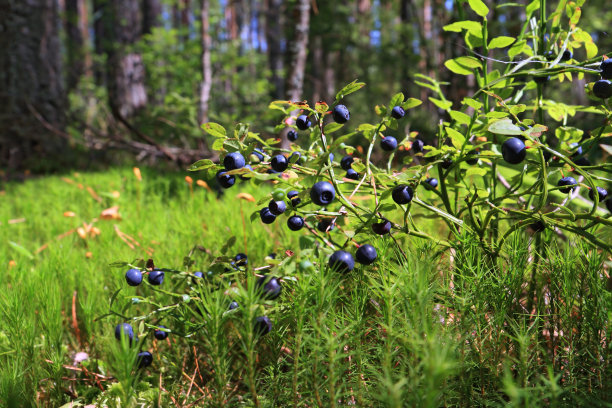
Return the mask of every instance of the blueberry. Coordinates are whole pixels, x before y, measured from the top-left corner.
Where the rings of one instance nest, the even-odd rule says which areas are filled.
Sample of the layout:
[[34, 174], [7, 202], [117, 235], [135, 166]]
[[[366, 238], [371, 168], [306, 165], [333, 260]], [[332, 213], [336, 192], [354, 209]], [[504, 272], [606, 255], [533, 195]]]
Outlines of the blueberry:
[[354, 158], [352, 156], [348, 155], [342, 158], [340, 162], [341, 168], [348, 171], [351, 167], [352, 163], [354, 162]]
[[272, 259], [276, 259], [276, 253], [272, 253], [268, 254], [268, 257]]
[[556, 57], [556, 56], [553, 51], [546, 51], [544, 55], [547, 60], [549, 61], [553, 61]]
[[373, 263], [377, 258], [377, 254], [376, 250], [371, 244], [366, 244], [359, 247], [356, 252], [355, 256], [357, 261], [358, 262], [364, 265], [369, 265]]
[[334, 200], [335, 196], [335, 191], [333, 185], [330, 183], [325, 181], [321, 181], [314, 184], [310, 191], [310, 197], [313, 203], [320, 206], [324, 206], [330, 204]]
[[438, 184], [438, 180], [434, 178], [427, 178], [425, 181], [426, 185], [424, 185], [428, 188], [433, 189], [437, 188]]
[[257, 148], [255, 148], [253, 152], [250, 154], [253, 156], [260, 162], [264, 160], [264, 157], [263, 152], [261, 149]]
[[138, 286], [142, 281], [142, 272], [138, 269], [129, 269], [126, 273], [125, 278], [129, 286]]
[[307, 130], [310, 126], [311, 128], [311, 122], [309, 118], [305, 115], [301, 115], [297, 117], [296, 121], [296, 125], [298, 129], [303, 130]]
[[332, 162], [333, 162], [334, 158], [335, 157], [333, 153], [329, 153], [329, 161]]
[[528, 226], [535, 232], [541, 232], [545, 230], [546, 228], [544, 223], [540, 221], [538, 221]]
[[261, 336], [267, 334], [271, 331], [273, 327], [272, 323], [268, 317], [266, 316], [260, 316], [255, 319], [254, 330], [255, 333]]
[[398, 145], [396, 138], [391, 136], [385, 136], [381, 141], [381, 148], [386, 151], [394, 151], [397, 147], [397, 143]]
[[342, 250], [337, 250], [330, 256], [328, 264], [330, 268], [339, 272], [345, 273], [351, 271], [354, 267], [354, 261], [353, 257], [349, 252]]
[[296, 215], [292, 215], [287, 221], [287, 225], [291, 231], [297, 231], [303, 228], [304, 224], [304, 219], [300, 216]]
[[115, 337], [117, 340], [121, 340], [121, 337], [124, 336], [128, 338], [131, 345], [133, 338], [134, 340], [134, 334], [133, 329], [131, 325], [127, 323], [124, 323], [116, 325], [115, 330]]
[[404, 109], [400, 106], [396, 106], [392, 108], [391, 112], [391, 116], [396, 119], [400, 119], [404, 117], [405, 113]]
[[536, 76], [533, 78], [535, 82], [539, 84], [543, 84], [547, 83], [550, 79], [550, 76]]
[[223, 161], [224, 166], [226, 170], [231, 171], [229, 170], [239, 169], [245, 166], [245, 160], [243, 156], [238, 152], [231, 152], [226, 155]]
[[384, 235], [389, 233], [391, 229], [391, 222], [387, 221], [388, 220], [384, 220], [381, 222], [372, 224], [372, 231], [378, 235]]
[[280, 154], [278, 155], [277, 155], [272, 158], [270, 163], [273, 170], [277, 172], [283, 172], [288, 166], [288, 161], [286, 157]]
[[263, 298], [270, 300], [273, 300], [279, 297], [282, 291], [282, 286], [279, 280], [275, 277], [269, 277], [268, 275], [264, 275], [257, 280], [255, 285], [257, 290], [261, 293]]
[[502, 145], [502, 153], [503, 159], [507, 162], [511, 164], [519, 164], [525, 159], [526, 155], [526, 151], [525, 144], [519, 138], [513, 137], [506, 140]]
[[297, 207], [301, 202], [301, 200], [298, 196], [299, 192], [294, 190], [287, 192], [287, 198], [289, 198], [293, 207]]
[[[571, 186], [577, 184], [577, 181], [572, 177], [567, 176], [569, 177], [564, 177], [559, 180], [557, 184], [558, 187], [567, 186]], [[569, 187], [560, 189], [561, 192], [566, 194], [574, 190], [575, 186], [573, 187]]]
[[148, 276], [148, 280], [151, 285], [161, 285], [163, 282], [165, 273], [162, 271], [158, 270], [154, 270], [150, 272]]
[[444, 159], [440, 165], [443, 169], [447, 169], [451, 167], [453, 164], [453, 160], [449, 159]]
[[356, 171], [351, 168], [352, 169], [348, 169], [346, 174], [346, 178], [354, 180], [359, 180], [359, 175]]
[[242, 253], [238, 253], [234, 258], [234, 260], [237, 266], [247, 266], [248, 264], [248, 258], [246, 254]]
[[264, 224], [270, 224], [274, 222], [276, 218], [276, 216], [275, 215], [271, 213], [270, 209], [267, 207], [265, 207], [260, 210], [260, 217], [261, 219]]
[[244, 168], [249, 170], [248, 172], [239, 175], [239, 178], [243, 180], [247, 180], [250, 179], [251, 175], [248, 173], [253, 172], [253, 170], [250, 164], [246, 164], [244, 167]]
[[319, 221], [317, 225], [317, 229], [322, 232], [332, 231], [335, 227], [333, 223], [332, 222], [333, 220], [328, 218], [324, 218]]
[[585, 157], [580, 157], [575, 159], [574, 160], [574, 164], [575, 162], [576, 166], [590, 166], [591, 164], [591, 162]]
[[398, 185], [393, 189], [392, 193], [392, 197], [393, 201], [400, 205], [408, 203], [412, 201], [413, 195], [413, 191], [411, 187], [407, 185]]
[[350, 114], [348, 108], [344, 105], [339, 105], [335, 106], [332, 112], [332, 114], [334, 121], [340, 124], [346, 123], [350, 118]]
[[229, 305], [228, 309], [231, 310], [233, 310], [239, 308], [239, 304], [235, 301], [232, 301]]
[[612, 79], [612, 58], [608, 58], [602, 62], [600, 66], [601, 74], [602, 79]]
[[612, 81], [603, 79], [597, 81], [593, 86], [593, 94], [597, 97], [603, 99], [609, 99], [612, 95]]
[[279, 201], [271, 200], [268, 206], [269, 210], [273, 215], [277, 216], [283, 214], [286, 210], [286, 205], [285, 201]]
[[415, 154], [417, 153], [421, 153], [423, 152], [424, 142], [420, 139], [416, 139], [412, 142], [411, 149]]
[[153, 361], [153, 357], [151, 353], [147, 351], [142, 352], [138, 353], [137, 360], [138, 368], [145, 368], [151, 365]]
[[160, 329], [167, 329], [167, 327], [165, 326], [160, 325], [159, 328], [154, 331], [154, 337], [158, 340], [165, 340], [168, 336], [168, 332]]
[[562, 61], [567, 61], [572, 59], [573, 58], [573, 54], [571, 51], [567, 50], [565, 50], [562, 55], [561, 60]]
[[570, 146], [571, 150], [572, 149], [576, 148], [575, 152], [572, 155], [572, 157], [576, 157], [577, 156], [582, 155], [583, 151], [582, 147], [577, 143], [574, 143], [570, 144]]
[[216, 177], [219, 184], [222, 188], [229, 188], [234, 185], [235, 181], [235, 176], [233, 175], [227, 175], [225, 171], [221, 170], [222, 171], [217, 172]]
[[[470, 150], [466, 155], [466, 157], [475, 156], [479, 156], [480, 154], [481, 153], [477, 150]], [[465, 160], [467, 161], [465, 162], [470, 165], [474, 165], [478, 163], [478, 158], [476, 157], [477, 158]]]
[[290, 141], [295, 142], [298, 138], [298, 132], [297, 132], [294, 130], [290, 130], [287, 134], [287, 139]]
[[[600, 187], [596, 187], [596, 188], [598, 195], [599, 202], [601, 203], [604, 201], [608, 194], [606, 190], [605, 189]], [[589, 198], [592, 200], [594, 200], [594, 196], [592, 188], [589, 192]]]
[[294, 163], [299, 165], [302, 164], [302, 160], [301, 153], [296, 151], [292, 153], [289, 158], [289, 162]]
[[194, 277], [199, 278], [203, 278], [203, 273], [201, 271], [197, 271], [193, 273]]

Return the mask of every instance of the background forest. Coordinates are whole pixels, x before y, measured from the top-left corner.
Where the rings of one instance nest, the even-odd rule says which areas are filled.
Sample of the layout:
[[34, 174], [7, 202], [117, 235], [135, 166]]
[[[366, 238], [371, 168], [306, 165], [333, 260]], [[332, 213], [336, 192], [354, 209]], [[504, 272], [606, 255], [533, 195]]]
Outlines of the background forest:
[[[71, 167], [87, 167], [134, 157], [140, 160], [166, 157], [182, 165], [210, 155], [209, 140], [198, 124], [211, 120], [227, 126], [236, 122], [252, 123], [257, 131], [275, 135], [267, 103], [276, 99], [329, 101], [336, 89], [357, 78], [369, 85], [354, 98], [352, 114], [367, 122], [375, 116], [370, 104], [383, 102], [396, 90], [425, 101], [424, 108], [411, 115], [407, 129], [418, 131], [427, 142], [445, 112], [427, 99], [432, 94], [414, 75], [424, 74], [446, 83], [448, 99], [456, 105], [476, 88], [472, 77], [455, 76], [443, 64], [446, 59], [469, 54], [461, 34], [441, 29], [450, 22], [474, 15], [466, 1], [420, 0], [360, 0], [356, 1], [256, 0], [31, 0], [18, 2], [2, 0], [0, 6], [4, 29], [0, 42], [0, 130], [0, 163], [9, 170], [28, 169], [36, 172]], [[605, 0], [593, 0], [583, 9], [582, 28], [591, 34], [601, 53], [612, 48], [612, 36], [608, 33], [612, 10]], [[496, 35], [514, 36], [520, 31], [526, 8], [486, 1], [491, 10], [489, 30]], [[589, 104], [583, 91], [585, 80], [573, 80], [548, 89], [546, 99], [570, 95], [575, 104]], [[570, 119], [578, 127], [590, 119], [580, 112]], [[507, 61], [503, 48], [489, 55]], [[576, 60], [584, 59], [584, 47], [576, 52]]]

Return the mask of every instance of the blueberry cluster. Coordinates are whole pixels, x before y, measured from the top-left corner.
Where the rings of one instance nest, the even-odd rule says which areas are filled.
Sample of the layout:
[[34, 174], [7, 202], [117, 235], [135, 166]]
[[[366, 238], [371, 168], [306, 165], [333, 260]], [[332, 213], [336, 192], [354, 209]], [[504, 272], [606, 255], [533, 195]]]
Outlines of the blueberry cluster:
[[593, 94], [597, 97], [603, 99], [609, 99], [612, 95], [612, 82], [609, 80], [612, 80], [612, 58], [608, 58], [601, 63], [600, 68], [601, 79], [595, 82], [593, 86]]

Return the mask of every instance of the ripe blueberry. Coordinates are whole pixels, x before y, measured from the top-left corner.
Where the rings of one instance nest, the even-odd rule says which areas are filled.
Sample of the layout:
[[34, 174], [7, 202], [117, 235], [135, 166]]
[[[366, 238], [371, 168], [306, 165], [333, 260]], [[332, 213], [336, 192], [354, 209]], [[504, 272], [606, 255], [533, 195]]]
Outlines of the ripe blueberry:
[[321, 181], [314, 184], [310, 191], [310, 197], [313, 203], [320, 206], [324, 206], [330, 204], [334, 200], [335, 196], [335, 191], [333, 185], [330, 183], [325, 181]]
[[238, 266], [246, 266], [248, 263], [248, 258], [246, 254], [242, 253], [238, 253], [234, 258], [235, 264]]
[[373, 232], [379, 235], [384, 235], [390, 232], [391, 228], [391, 224], [392, 223], [387, 220], [383, 220], [382, 222], [372, 224], [372, 228]]
[[333, 223], [332, 222], [333, 220], [328, 218], [324, 218], [319, 221], [317, 225], [317, 229], [322, 232], [332, 231], [335, 227]]
[[297, 207], [301, 202], [301, 200], [298, 196], [298, 191], [292, 190], [287, 193], [287, 198], [289, 198], [293, 207]]
[[232, 170], [241, 168], [245, 166], [245, 160], [243, 156], [238, 152], [231, 152], [226, 155], [223, 162], [225, 169], [229, 171]]
[[381, 140], [381, 148], [386, 151], [394, 151], [397, 147], [398, 144], [396, 138], [391, 136], [387, 136], [382, 139]]
[[404, 117], [405, 113], [404, 109], [400, 106], [397, 106], [393, 107], [391, 112], [391, 116], [396, 119], [400, 119]]
[[271, 213], [270, 209], [267, 207], [265, 207], [260, 210], [260, 217], [261, 219], [264, 224], [270, 224], [274, 222], [276, 218], [276, 216], [275, 215]]
[[425, 181], [426, 185], [425, 183], [426, 188], [434, 189], [437, 188], [438, 184], [438, 180], [434, 178], [427, 178]]
[[266, 316], [260, 316], [255, 319], [254, 330], [255, 333], [262, 336], [269, 333], [272, 329], [273, 327], [272, 323], [268, 317]]
[[194, 277], [198, 278], [202, 278], [203, 277], [203, 273], [201, 271], [197, 271], [193, 273]]
[[221, 170], [221, 171], [217, 172], [216, 177], [218, 181], [220, 186], [223, 188], [229, 188], [234, 185], [235, 181], [235, 176], [233, 175], [227, 175], [225, 171]]
[[160, 325], [159, 328], [154, 331], [154, 337], [159, 340], [165, 340], [168, 336], [168, 332], [160, 329], [167, 329], [167, 327], [165, 326]]
[[[472, 156], [476, 156], [480, 155], [480, 152], [477, 150], [470, 150], [466, 155], [466, 157]], [[476, 157], [477, 158], [465, 160], [467, 161], [465, 162], [470, 165], [474, 165], [478, 163], [478, 158]]]
[[153, 357], [151, 353], [147, 351], [142, 352], [138, 353], [137, 360], [138, 368], [145, 368], [151, 365], [153, 361]]
[[567, 61], [572, 59], [573, 58], [573, 54], [571, 51], [567, 50], [565, 50], [562, 55], [561, 60], [562, 61]]
[[453, 164], [453, 160], [449, 159], [444, 159], [442, 163], [439, 165], [443, 168], [446, 169], [450, 168]]
[[138, 269], [129, 269], [126, 273], [125, 278], [129, 286], [138, 286], [142, 281], [142, 272]]
[[[606, 189], [600, 187], [596, 187], [596, 188], [598, 195], [598, 199], [600, 203], [602, 203], [608, 195], [607, 190], [604, 190]], [[594, 196], [592, 188], [589, 192], [589, 198], [592, 200], [594, 200]]]
[[593, 86], [593, 94], [597, 97], [603, 99], [609, 99], [612, 95], [612, 81], [603, 79], [597, 81]]
[[359, 180], [359, 175], [354, 169], [350, 168], [351, 169], [348, 169], [346, 174], [346, 178], [354, 180]]
[[287, 225], [291, 231], [297, 231], [303, 228], [304, 224], [304, 219], [300, 216], [296, 215], [292, 215], [287, 221]]
[[608, 58], [602, 62], [600, 66], [601, 74], [602, 79], [612, 79], [612, 58]]
[[154, 270], [150, 272], [148, 276], [148, 280], [151, 285], [160, 285], [163, 283], [164, 277], [164, 272], [159, 270]]
[[268, 206], [269, 209], [272, 214], [276, 216], [283, 214], [286, 210], [286, 205], [285, 201], [279, 201], [271, 200]]
[[287, 139], [290, 141], [295, 142], [298, 138], [298, 132], [297, 132], [294, 130], [290, 130], [287, 134]]
[[338, 250], [333, 253], [329, 259], [329, 263], [328, 264], [330, 268], [344, 273], [351, 271], [354, 267], [354, 261], [353, 257], [348, 251]]
[[546, 51], [544, 55], [548, 61], [553, 61], [556, 57], [553, 51]]
[[289, 162], [294, 163], [299, 165], [302, 164], [302, 160], [301, 153], [296, 151], [292, 153], [289, 158]]
[[420, 139], [416, 139], [412, 142], [411, 149], [415, 154], [417, 153], [421, 153], [423, 152], [424, 142]]
[[572, 157], [574, 157], [582, 155], [583, 151], [582, 147], [577, 143], [572, 143], [571, 145], [570, 143], [570, 148], [576, 148], [575, 152], [573, 152]]
[[575, 159], [574, 160], [574, 164], [575, 162], [576, 166], [590, 166], [591, 164], [591, 162], [585, 157], [580, 157]]
[[346, 156], [345, 156], [341, 159], [340, 164], [342, 168], [343, 169], [348, 171], [351, 167], [352, 163], [354, 162], [354, 158], [352, 156], [348, 155]]
[[265, 275], [256, 280], [256, 288], [262, 295], [266, 299], [273, 300], [279, 297], [282, 291], [282, 286], [279, 280], [275, 277], [270, 277]]
[[239, 305], [236, 301], [232, 301], [229, 305], [228, 309], [231, 310], [233, 310], [239, 307]]
[[377, 258], [377, 254], [376, 250], [371, 244], [366, 244], [359, 247], [356, 252], [356, 261], [364, 265], [369, 265], [373, 263]]
[[241, 174], [240, 173], [239, 178], [243, 180], [247, 180], [251, 177], [250, 173], [254, 171], [253, 170], [250, 164], [246, 164], [243, 168], [248, 169], [249, 171], [243, 174]]
[[[577, 181], [572, 177], [567, 176], [569, 177], [564, 177], [559, 180], [557, 184], [558, 187], [576, 185]], [[575, 186], [574, 187], [570, 187], [559, 189], [563, 193], [568, 193], [574, 190]]]
[[340, 124], [346, 123], [350, 118], [350, 114], [348, 108], [344, 105], [339, 105], [335, 106], [332, 112], [332, 114], [334, 121]]
[[525, 159], [526, 155], [526, 151], [525, 144], [519, 138], [513, 137], [506, 140], [502, 145], [502, 153], [503, 159], [507, 162], [511, 164], [519, 164]]
[[411, 187], [407, 185], [398, 185], [393, 189], [392, 193], [392, 197], [393, 201], [400, 205], [408, 203], [412, 201], [413, 195], [413, 191]]
[[253, 157], [254, 155], [258, 162], [260, 162], [264, 160], [264, 158], [263, 151], [260, 149], [259, 148], [255, 148], [251, 154]]
[[273, 170], [279, 172], [283, 172], [288, 166], [288, 162], [286, 157], [280, 154], [278, 155], [277, 155], [272, 158], [270, 163]]
[[305, 115], [301, 115], [297, 117], [296, 121], [296, 125], [298, 129], [302, 130], [306, 130], [311, 126], [311, 122], [309, 118]]
[[131, 345], [134, 335], [133, 329], [131, 325], [127, 323], [123, 323], [121, 324], [116, 325], [114, 334], [115, 334], [115, 339], [120, 340], [122, 336], [127, 337]]

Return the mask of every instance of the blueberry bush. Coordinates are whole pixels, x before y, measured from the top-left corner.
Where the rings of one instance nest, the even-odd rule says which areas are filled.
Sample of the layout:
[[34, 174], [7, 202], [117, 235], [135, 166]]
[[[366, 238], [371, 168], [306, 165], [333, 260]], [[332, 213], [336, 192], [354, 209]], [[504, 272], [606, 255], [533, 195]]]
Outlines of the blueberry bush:
[[[399, 92], [374, 107], [379, 122], [363, 123], [350, 114], [351, 95], [366, 85], [358, 80], [344, 86], [331, 101], [272, 101], [268, 107], [278, 115], [277, 134], [284, 134], [289, 143], [251, 131], [249, 124], [239, 123], [231, 131], [211, 121], [201, 127], [215, 139], [212, 147], [221, 155], [220, 163], [200, 159], [188, 171], [206, 173], [224, 191], [239, 190], [242, 182], [260, 185], [261, 197], [242, 196], [260, 205], [249, 217], [279, 250], [259, 260], [237, 251], [237, 236], [224, 237], [215, 249], [193, 247], [180, 268], [161, 268], [144, 259], [114, 264], [125, 272], [126, 284], [112, 298], [108, 317], [117, 321], [116, 364], [130, 356], [131, 364], [118, 376], [123, 399], [146, 398], [137, 383], [147, 378], [147, 366], [163, 365], [166, 375], [190, 377], [192, 385], [204, 390], [196, 403], [218, 406], [461, 406], [474, 405], [555, 406], [600, 405], [609, 397], [610, 349], [609, 308], [612, 199], [608, 195], [612, 162], [591, 162], [586, 155], [603, 145], [605, 159], [612, 153], [605, 142], [611, 135], [612, 60], [602, 57], [590, 35], [578, 27], [583, 1], [564, 2], [548, 17], [540, 0], [526, 6], [526, 19], [518, 37], [492, 36], [487, 26], [488, 7], [480, 0], [468, 0], [475, 18], [454, 22], [443, 29], [463, 34], [467, 55], [445, 61], [445, 68], [476, 81], [479, 90], [454, 107], [444, 93], [458, 91], [421, 74], [414, 80], [432, 94], [425, 102]], [[445, 112], [436, 134], [425, 137], [409, 130], [411, 112], [426, 102]], [[591, 107], [546, 99], [547, 90], [561, 81], [585, 80]], [[580, 129], [567, 124], [577, 111], [593, 113], [598, 118], [593, 129]], [[174, 338], [193, 357], [189, 362], [174, 361], [164, 350]], [[285, 246], [287, 234], [299, 234], [299, 249]], [[492, 51], [506, 49], [508, 59], [492, 59]]]

